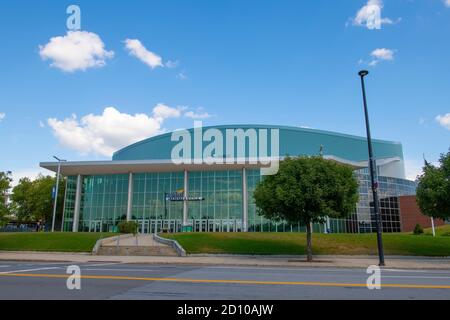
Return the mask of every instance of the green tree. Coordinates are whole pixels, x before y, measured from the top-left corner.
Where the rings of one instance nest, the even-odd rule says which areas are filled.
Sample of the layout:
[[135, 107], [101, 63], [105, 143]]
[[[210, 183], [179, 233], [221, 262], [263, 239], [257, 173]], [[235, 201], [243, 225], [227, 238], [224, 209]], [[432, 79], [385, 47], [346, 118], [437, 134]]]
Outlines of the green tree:
[[10, 172], [0, 172], [0, 226], [3, 226], [7, 221], [10, 214], [10, 210], [9, 205], [7, 202], [7, 199], [8, 193], [11, 188], [11, 183], [12, 181]]
[[[36, 179], [32, 181], [28, 178], [21, 179], [18, 184], [13, 190], [11, 198], [14, 211], [20, 221], [32, 221], [43, 220], [50, 224], [52, 220], [53, 208], [52, 190], [56, 183], [56, 178], [49, 176], [44, 176], [40, 175]], [[62, 217], [65, 187], [64, 179], [61, 179], [60, 182], [57, 209], [57, 217]]]
[[353, 174], [353, 170], [348, 166], [318, 157], [306, 157], [292, 158], [288, 157], [280, 163], [280, 167], [277, 175], [267, 176], [258, 184], [254, 193], [254, 198], [260, 215], [274, 221], [286, 221], [290, 223], [300, 222], [306, 226], [307, 234], [307, 260], [312, 262], [312, 223], [324, 223], [327, 217], [343, 218], [354, 212], [359, 197], [358, 192], [358, 183]]
[[441, 154], [438, 167], [426, 162], [423, 169], [423, 173], [418, 179], [419, 182], [416, 194], [417, 198], [417, 202], [423, 214], [435, 218], [447, 219], [450, 218], [450, 151], [446, 154]]

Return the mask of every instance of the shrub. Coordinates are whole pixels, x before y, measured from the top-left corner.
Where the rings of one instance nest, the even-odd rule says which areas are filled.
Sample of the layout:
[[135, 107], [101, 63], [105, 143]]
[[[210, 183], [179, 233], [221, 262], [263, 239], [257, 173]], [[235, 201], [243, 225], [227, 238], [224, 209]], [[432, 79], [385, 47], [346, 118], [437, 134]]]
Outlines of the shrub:
[[138, 232], [138, 224], [134, 221], [123, 221], [118, 224], [119, 232], [122, 233], [127, 234], [131, 234], [136, 235]]
[[414, 229], [413, 233], [415, 234], [413, 235], [420, 235], [424, 233], [424, 231], [422, 227], [421, 228], [420, 224], [417, 224]]

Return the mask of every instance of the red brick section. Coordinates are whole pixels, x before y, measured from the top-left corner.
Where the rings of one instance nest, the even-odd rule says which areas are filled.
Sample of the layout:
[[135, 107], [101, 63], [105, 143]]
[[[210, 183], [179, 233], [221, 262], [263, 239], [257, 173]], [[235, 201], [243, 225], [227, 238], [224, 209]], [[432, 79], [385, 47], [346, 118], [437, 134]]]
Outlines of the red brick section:
[[[416, 196], [400, 196], [399, 199], [400, 208], [401, 222], [402, 232], [410, 232], [414, 230], [416, 224], [420, 224], [423, 228], [427, 228], [431, 227], [431, 218], [422, 214], [416, 202]], [[441, 226], [445, 224], [443, 220], [434, 219], [435, 226]]]

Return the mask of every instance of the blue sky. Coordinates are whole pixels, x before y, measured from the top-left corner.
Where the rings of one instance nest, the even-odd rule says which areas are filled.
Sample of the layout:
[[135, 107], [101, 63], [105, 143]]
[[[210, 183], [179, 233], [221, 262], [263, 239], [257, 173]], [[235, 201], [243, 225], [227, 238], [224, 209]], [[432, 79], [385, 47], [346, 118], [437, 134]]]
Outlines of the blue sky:
[[[365, 136], [358, 71], [364, 67], [371, 71], [367, 85], [373, 137], [402, 142], [409, 178], [419, 171], [423, 152], [431, 162], [450, 147], [450, 1], [440, 0], [403, 0], [289, 1], [244, 0], [210, 1], [205, 0], [175, 1], [3, 1], [0, 16], [0, 35], [2, 42], [0, 53], [0, 132], [2, 143], [0, 170], [12, 170], [16, 177], [37, 174], [39, 161], [49, 161], [54, 154], [70, 160], [87, 160], [108, 159], [111, 150], [138, 138], [183, 127], [192, 127], [194, 119], [203, 119], [205, 125], [251, 123], [301, 126]], [[383, 22], [380, 29], [373, 29], [355, 19], [368, 4], [380, 6]], [[76, 3], [81, 9], [81, 31], [72, 37], [68, 35], [66, 7]], [[88, 48], [70, 50], [77, 40]], [[118, 124], [126, 131], [121, 134]]]

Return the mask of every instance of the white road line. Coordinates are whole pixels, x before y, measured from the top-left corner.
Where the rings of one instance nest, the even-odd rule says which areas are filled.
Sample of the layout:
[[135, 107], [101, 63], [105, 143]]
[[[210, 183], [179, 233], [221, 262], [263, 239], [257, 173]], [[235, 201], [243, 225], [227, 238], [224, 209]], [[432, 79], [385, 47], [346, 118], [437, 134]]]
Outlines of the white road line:
[[125, 264], [121, 262], [117, 262], [115, 263], [109, 263], [93, 264], [86, 264], [85, 266], [91, 267], [95, 267], [108, 266], [116, 265]]
[[414, 270], [400, 269], [386, 269], [382, 268], [382, 273], [383, 271], [392, 272], [400, 272], [398, 273], [405, 272], [422, 273], [426, 273], [431, 271], [423, 270], [418, 270], [412, 269]]
[[12, 274], [19, 273], [30, 272], [37, 271], [48, 270], [61, 269], [61, 267], [47, 267], [45, 268], [41, 268], [29, 269], [19, 270], [15, 270], [4, 272], [0, 272], [0, 274]]
[[405, 278], [422, 279], [450, 279], [450, 277], [431, 276], [383, 276], [382, 274], [382, 278]]
[[89, 271], [114, 271], [125, 272], [129, 271], [132, 272], [154, 272], [159, 270], [140, 269], [124, 269], [106, 268], [82, 268], [82, 270]]
[[[306, 268], [302, 267], [296, 268], [272, 267], [253, 267], [223, 266], [206, 266], [201, 268], [210, 269], [223, 269], [234, 270], [232, 269], [241, 270], [258, 270], [295, 271], [310, 271], [322, 273], [335, 272], [349, 273], [353, 273], [356, 271], [362, 271], [366, 272], [364, 268], [341, 268], [337, 269], [323, 268]], [[420, 273], [439, 274], [443, 273], [446, 274], [450, 274], [450, 270], [434, 270], [400, 269], [386, 269], [382, 268], [381, 271], [383, 275], [383, 272], [402, 273]]]

